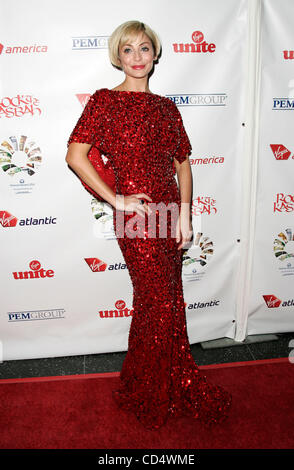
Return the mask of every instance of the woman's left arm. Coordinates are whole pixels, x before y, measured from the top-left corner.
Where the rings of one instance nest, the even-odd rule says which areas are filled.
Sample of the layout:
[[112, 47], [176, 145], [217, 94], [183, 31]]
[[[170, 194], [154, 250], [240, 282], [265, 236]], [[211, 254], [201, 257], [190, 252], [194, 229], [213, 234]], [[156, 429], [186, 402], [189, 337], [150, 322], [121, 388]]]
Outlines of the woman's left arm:
[[183, 248], [186, 243], [190, 242], [193, 234], [192, 224], [191, 217], [191, 209], [192, 187], [193, 180], [192, 179], [192, 173], [189, 159], [188, 154], [186, 158], [181, 164], [174, 158], [176, 172], [179, 185], [180, 194], [181, 200], [181, 204], [180, 215], [177, 222], [176, 241], [181, 242], [177, 249]]

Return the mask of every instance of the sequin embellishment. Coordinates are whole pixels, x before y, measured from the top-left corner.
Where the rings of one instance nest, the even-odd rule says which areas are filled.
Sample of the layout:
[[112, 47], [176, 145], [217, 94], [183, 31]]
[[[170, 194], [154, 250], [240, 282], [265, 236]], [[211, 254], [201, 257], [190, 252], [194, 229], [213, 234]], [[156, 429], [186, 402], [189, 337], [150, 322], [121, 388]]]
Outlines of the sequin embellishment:
[[[146, 237], [118, 237], [117, 240], [128, 268], [133, 288], [133, 315], [128, 338], [128, 350], [122, 367], [118, 389], [113, 391], [113, 398], [118, 407], [134, 413], [145, 428], [155, 430], [161, 427], [170, 416], [190, 416], [207, 425], [222, 422], [228, 415], [232, 399], [231, 394], [220, 386], [211, 384], [198, 368], [191, 353], [187, 332], [182, 280], [182, 250], [177, 249], [178, 244], [173, 237], [149, 237], [146, 229]], [[184, 128], [180, 112], [170, 99], [159, 95], [141, 92], [117, 91], [101, 88], [91, 96], [87, 106], [87, 111], [83, 113], [73, 131], [68, 142], [90, 143], [108, 158], [115, 176], [117, 193], [125, 195], [144, 192], [149, 195], [154, 203], [164, 202], [180, 204], [180, 194], [175, 178], [174, 157], [181, 163], [191, 154], [191, 145]], [[114, 208], [114, 226], [116, 233], [123, 228], [116, 223], [116, 212]], [[124, 213], [123, 223], [127, 222], [133, 214]]]

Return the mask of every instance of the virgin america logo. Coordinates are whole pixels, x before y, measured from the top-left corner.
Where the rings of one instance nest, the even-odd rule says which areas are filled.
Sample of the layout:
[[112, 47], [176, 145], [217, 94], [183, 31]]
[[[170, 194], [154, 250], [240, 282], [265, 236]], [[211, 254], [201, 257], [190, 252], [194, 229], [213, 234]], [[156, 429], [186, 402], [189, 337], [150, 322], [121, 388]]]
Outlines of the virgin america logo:
[[192, 38], [193, 43], [174, 43], [173, 46], [174, 52], [179, 53], [214, 53], [217, 46], [213, 43], [208, 44], [204, 39], [204, 34], [200, 31], [194, 31], [191, 36]]
[[[270, 146], [274, 155], [277, 160], [288, 160], [291, 154], [291, 151], [287, 149], [284, 145], [278, 144], [270, 144]], [[291, 158], [294, 158], [294, 154], [293, 157]]]

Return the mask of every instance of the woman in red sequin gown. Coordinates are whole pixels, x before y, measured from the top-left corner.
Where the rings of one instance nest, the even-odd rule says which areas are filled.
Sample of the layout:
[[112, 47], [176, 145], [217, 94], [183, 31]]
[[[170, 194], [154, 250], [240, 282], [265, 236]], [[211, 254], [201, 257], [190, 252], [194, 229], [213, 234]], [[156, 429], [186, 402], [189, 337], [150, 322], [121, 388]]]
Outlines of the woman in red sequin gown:
[[[184, 128], [180, 112], [170, 99], [150, 92], [148, 85], [148, 76], [158, 56], [160, 44], [157, 36], [148, 26], [135, 21], [125, 23], [116, 29], [109, 41], [111, 62], [125, 72], [125, 81], [114, 89], [100, 88], [90, 98], [68, 141], [68, 151], [66, 160], [84, 182], [103, 199], [113, 205], [114, 227], [118, 242], [128, 268], [133, 288], [133, 314], [128, 341], [128, 350], [121, 370], [119, 388], [113, 391], [113, 398], [120, 408], [134, 412], [139, 420], [147, 429], [154, 430], [162, 426], [169, 417], [191, 416], [206, 424], [219, 423], [227, 417], [231, 402], [231, 394], [219, 386], [209, 383], [196, 365], [191, 353], [187, 332], [182, 281], [182, 246], [191, 239], [192, 231], [190, 216], [191, 184], [191, 171], [188, 157], [191, 153], [191, 145]], [[154, 207], [156, 224], [147, 224], [152, 204], [175, 204], [178, 210], [176, 233], [171, 231], [172, 211], [167, 211], [166, 223], [167, 231], [165, 236], [159, 236], [160, 220], [158, 206]], [[115, 181], [115, 192], [100, 178], [86, 156], [93, 145], [98, 160], [102, 154], [108, 158], [108, 167], [113, 173]], [[176, 171], [180, 183], [178, 188], [174, 175]], [[127, 227], [135, 216], [137, 223]]]

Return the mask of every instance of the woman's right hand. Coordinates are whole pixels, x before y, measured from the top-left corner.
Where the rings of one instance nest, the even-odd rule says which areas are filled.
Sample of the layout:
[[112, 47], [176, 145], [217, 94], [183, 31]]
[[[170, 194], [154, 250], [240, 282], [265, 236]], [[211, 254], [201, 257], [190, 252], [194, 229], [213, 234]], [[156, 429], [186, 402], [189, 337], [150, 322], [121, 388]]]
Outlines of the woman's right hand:
[[150, 197], [144, 193], [134, 194], [125, 196], [121, 194], [116, 194], [115, 208], [118, 210], [124, 211], [128, 213], [132, 213], [135, 212], [140, 215], [144, 217], [146, 213], [149, 214], [152, 212], [145, 200], [143, 205], [140, 201], [144, 199], [148, 200], [148, 201], [152, 202]]

